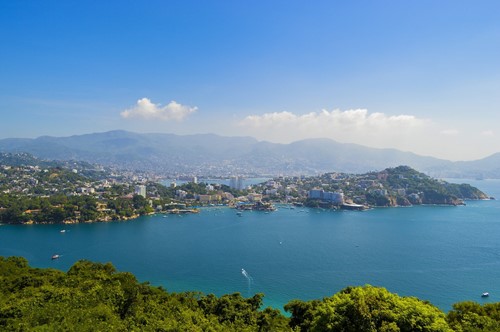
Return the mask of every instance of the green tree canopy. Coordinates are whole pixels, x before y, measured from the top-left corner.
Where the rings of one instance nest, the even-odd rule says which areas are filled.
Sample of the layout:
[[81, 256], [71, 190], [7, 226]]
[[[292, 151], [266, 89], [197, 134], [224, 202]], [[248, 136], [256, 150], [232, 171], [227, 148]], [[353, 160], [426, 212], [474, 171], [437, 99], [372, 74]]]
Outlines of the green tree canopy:
[[297, 326], [303, 331], [345, 331], [360, 332], [391, 331], [452, 331], [448, 326], [443, 312], [430, 304], [413, 297], [401, 297], [396, 294], [392, 294], [385, 289], [367, 285], [363, 287], [348, 287], [331, 297], [318, 301], [309, 302], [295, 301], [288, 304], [285, 309], [292, 313], [291, 320], [292, 326]]

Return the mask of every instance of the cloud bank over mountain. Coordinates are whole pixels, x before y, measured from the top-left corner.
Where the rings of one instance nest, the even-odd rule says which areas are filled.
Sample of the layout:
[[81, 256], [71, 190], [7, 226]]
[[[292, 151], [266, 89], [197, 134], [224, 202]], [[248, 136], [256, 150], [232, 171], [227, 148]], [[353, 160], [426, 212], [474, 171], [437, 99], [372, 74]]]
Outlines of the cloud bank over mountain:
[[[398, 143], [411, 141], [411, 138], [427, 130], [432, 124], [430, 120], [419, 118], [413, 115], [404, 114], [390, 115], [378, 112], [371, 113], [366, 109], [353, 109], [342, 111], [337, 109], [330, 111], [324, 110], [317, 112], [312, 112], [304, 114], [295, 114], [287, 111], [281, 112], [268, 113], [261, 115], [249, 115], [238, 123], [241, 128], [247, 130], [260, 139], [270, 140], [276, 142], [291, 142], [299, 139], [318, 138], [329, 138], [344, 142], [350, 142], [360, 144], [365, 144], [375, 147], [391, 147], [405, 149], [406, 146]], [[394, 141], [397, 136], [399, 142]]]
[[339, 130], [357, 130], [361, 131], [368, 130], [375, 130], [373, 131], [404, 129], [421, 126], [427, 121], [411, 115], [403, 115], [389, 116], [383, 113], [369, 113], [367, 109], [353, 109], [344, 111], [336, 110], [329, 111], [325, 110], [318, 112], [313, 112], [301, 115], [297, 115], [290, 112], [280, 112], [268, 113], [261, 115], [251, 115], [246, 117], [240, 124], [260, 128], [272, 129], [284, 127], [290, 129], [290, 125], [295, 129], [314, 130], [325, 131], [338, 129]]
[[240, 129], [238, 133], [273, 142], [288, 143], [298, 140], [316, 138], [329, 138], [340, 142], [358, 144], [376, 148], [391, 148], [412, 152], [417, 154], [458, 161], [479, 159], [497, 152], [490, 144], [484, 144], [485, 138], [491, 142], [497, 135], [492, 129], [477, 126], [471, 121], [466, 128], [456, 122], [453, 116], [444, 119], [431, 116], [426, 118], [403, 112], [394, 114], [379, 112], [371, 112], [364, 108], [343, 110], [335, 109], [331, 111], [325, 110], [300, 114], [301, 113], [287, 111], [248, 115], [240, 120], [236, 124]]
[[189, 115], [197, 111], [198, 107], [192, 107], [180, 104], [175, 101], [172, 101], [165, 106], [158, 104], [154, 104], [149, 98], [143, 98], [138, 100], [134, 107], [125, 110], [120, 114], [124, 118], [140, 118], [148, 120], [158, 120], [167, 121], [172, 120], [181, 121]]

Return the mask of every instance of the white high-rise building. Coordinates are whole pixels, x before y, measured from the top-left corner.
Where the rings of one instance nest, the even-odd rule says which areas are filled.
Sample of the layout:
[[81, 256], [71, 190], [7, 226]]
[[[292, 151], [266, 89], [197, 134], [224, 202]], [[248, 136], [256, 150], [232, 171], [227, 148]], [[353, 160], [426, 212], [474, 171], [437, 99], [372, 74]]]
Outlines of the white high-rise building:
[[243, 181], [243, 177], [239, 176], [234, 176], [230, 178], [229, 187], [235, 189], [240, 190], [244, 189]]
[[139, 186], [135, 186], [135, 194], [143, 196], [145, 199], [146, 197], [146, 186], [144, 185], [137, 185]]

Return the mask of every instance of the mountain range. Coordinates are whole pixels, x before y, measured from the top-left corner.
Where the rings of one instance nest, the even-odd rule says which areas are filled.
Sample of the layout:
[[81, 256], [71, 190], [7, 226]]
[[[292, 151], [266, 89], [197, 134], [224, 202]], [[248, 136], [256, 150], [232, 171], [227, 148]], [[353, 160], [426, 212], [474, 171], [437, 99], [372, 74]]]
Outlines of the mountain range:
[[118, 130], [106, 132], [64, 137], [41, 136], [33, 139], [17, 138], [0, 139], [0, 152], [26, 152], [43, 159], [58, 160], [76, 160], [134, 170], [152, 171], [167, 175], [193, 174], [218, 176], [239, 175], [296, 175], [301, 174], [308, 175], [329, 172], [339, 172], [360, 173], [403, 165], [407, 165], [432, 176], [441, 177], [470, 178], [500, 178], [500, 152], [480, 160], [455, 162], [392, 149], [381, 149], [346, 143], [340, 143], [330, 139], [312, 139], [302, 140], [287, 144], [282, 144], [260, 141], [250, 137], [226, 137], [213, 134], [182, 135], [166, 134], [143, 134]]

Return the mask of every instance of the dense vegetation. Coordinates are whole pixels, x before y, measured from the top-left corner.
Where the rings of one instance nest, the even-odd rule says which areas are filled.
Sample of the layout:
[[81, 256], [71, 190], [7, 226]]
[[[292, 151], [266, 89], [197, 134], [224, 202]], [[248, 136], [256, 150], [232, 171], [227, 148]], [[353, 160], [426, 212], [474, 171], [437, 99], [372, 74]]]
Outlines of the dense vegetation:
[[[33, 197], [4, 194], [0, 196], [0, 223], [20, 224], [29, 222], [42, 223], [82, 222], [111, 219], [115, 220], [132, 217], [138, 215], [143, 215], [152, 212], [153, 210], [146, 199], [139, 195], [135, 195], [130, 199], [119, 197], [107, 200], [99, 200], [91, 196], [77, 196], [55, 195], [47, 197]], [[98, 203], [103, 203], [106, 209], [98, 209]]]
[[292, 316], [286, 317], [278, 310], [269, 308], [261, 309], [263, 294], [257, 294], [250, 298], [244, 298], [238, 293], [218, 297], [196, 293], [170, 293], [161, 288], [138, 282], [131, 273], [117, 272], [111, 264], [94, 263], [87, 261], [78, 261], [66, 273], [58, 270], [31, 268], [23, 257], [0, 258], [0, 330], [5, 331], [234, 331], [463, 331], [498, 331], [500, 327], [500, 303], [487, 304], [483, 306], [473, 302], [456, 303], [447, 315], [429, 303], [413, 297], [400, 297], [381, 288], [371, 286], [349, 287], [332, 296], [319, 300], [307, 301], [293, 300], [284, 307]]
[[17, 257], [0, 258], [0, 330], [21, 331], [36, 329], [47, 331], [59, 330], [70, 331], [260, 331], [289, 331], [288, 321], [277, 309], [260, 310], [262, 303], [262, 293], [249, 298], [243, 298], [239, 293], [218, 297], [196, 293], [185, 293], [179, 294], [169, 293], [160, 287], [154, 287], [144, 283], [139, 283], [131, 273], [118, 273], [110, 263], [105, 264], [80, 261], [73, 265], [67, 273], [52, 269], [42, 269], [30, 268], [25, 259]]
[[407, 194], [420, 194], [421, 198], [421, 203], [428, 204], [433, 204], [437, 203], [448, 204], [454, 200], [459, 199], [484, 199], [488, 197], [478, 189], [467, 184], [458, 184], [450, 183], [430, 177], [407, 166], [400, 166], [393, 168], [389, 168], [384, 171], [387, 175], [380, 182], [390, 188], [404, 188]]

